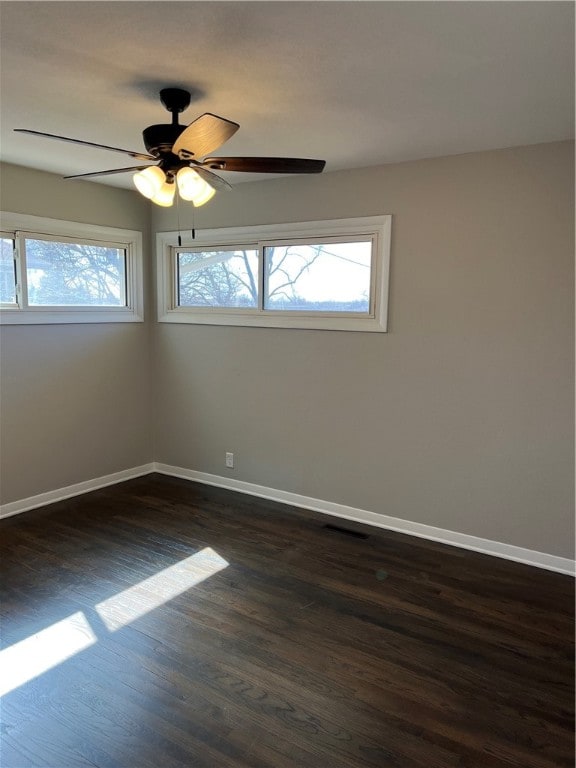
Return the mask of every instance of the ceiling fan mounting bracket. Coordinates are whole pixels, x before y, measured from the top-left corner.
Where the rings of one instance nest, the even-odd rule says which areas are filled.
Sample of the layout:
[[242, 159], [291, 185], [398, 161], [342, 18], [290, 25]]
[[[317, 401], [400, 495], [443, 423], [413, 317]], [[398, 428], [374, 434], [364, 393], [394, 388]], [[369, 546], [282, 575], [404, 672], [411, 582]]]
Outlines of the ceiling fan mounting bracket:
[[177, 114], [182, 112], [187, 109], [190, 103], [191, 97], [190, 93], [185, 90], [177, 88], [165, 88], [160, 91], [160, 98], [162, 103], [168, 111], [172, 113], [174, 118], [176, 114]]

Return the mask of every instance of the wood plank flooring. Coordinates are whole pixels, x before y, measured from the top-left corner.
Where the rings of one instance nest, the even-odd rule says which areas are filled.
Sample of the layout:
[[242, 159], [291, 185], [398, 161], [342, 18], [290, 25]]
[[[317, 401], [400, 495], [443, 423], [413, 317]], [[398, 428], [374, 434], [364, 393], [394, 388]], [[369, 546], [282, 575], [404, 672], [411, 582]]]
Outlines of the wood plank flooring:
[[3, 654], [7, 661], [0, 760], [1, 768], [172, 768], [548, 768], [574, 767], [574, 584], [569, 577], [414, 538], [357, 525], [347, 526], [369, 537], [352, 537], [324, 525], [347, 523], [273, 502], [153, 474], [2, 521], [1, 532], [3, 591], [1, 606]]

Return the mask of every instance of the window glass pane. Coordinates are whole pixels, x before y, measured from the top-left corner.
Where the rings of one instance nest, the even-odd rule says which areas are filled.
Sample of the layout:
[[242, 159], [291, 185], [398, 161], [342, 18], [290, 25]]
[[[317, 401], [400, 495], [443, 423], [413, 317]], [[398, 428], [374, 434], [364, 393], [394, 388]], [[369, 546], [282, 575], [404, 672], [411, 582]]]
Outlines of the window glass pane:
[[0, 303], [7, 304], [16, 304], [16, 288], [15, 267], [13, 254], [14, 246], [14, 239], [3, 237], [0, 240]]
[[126, 306], [126, 249], [90, 244], [80, 244], [27, 238], [25, 242], [26, 254], [26, 267], [28, 290], [28, 302], [30, 306]]
[[329, 243], [295, 244], [265, 247], [264, 252], [266, 283], [266, 291], [264, 299], [264, 309], [271, 310], [317, 312], [345, 312], [368, 313], [370, 309], [371, 242], [327, 242]]
[[177, 257], [178, 275], [178, 306], [232, 308], [258, 308], [258, 250], [233, 248], [198, 252], [179, 252]]

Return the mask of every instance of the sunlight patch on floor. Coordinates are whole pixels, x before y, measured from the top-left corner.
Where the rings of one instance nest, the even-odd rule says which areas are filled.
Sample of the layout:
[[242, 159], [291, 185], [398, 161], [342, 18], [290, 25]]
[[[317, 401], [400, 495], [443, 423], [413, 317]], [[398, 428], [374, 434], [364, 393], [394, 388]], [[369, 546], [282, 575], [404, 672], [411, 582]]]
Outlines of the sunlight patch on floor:
[[227, 567], [229, 563], [210, 548], [205, 548], [175, 565], [171, 566], [127, 589], [97, 604], [95, 608], [108, 629], [114, 631], [130, 623]]
[[4, 695], [62, 663], [97, 642], [97, 638], [83, 612], [77, 612], [9, 647], [0, 652], [0, 695]]
[[[64, 662], [97, 642], [98, 638], [84, 613], [80, 611], [0, 651], [0, 697], [8, 693]], [[95, 609], [109, 631], [113, 632], [129, 624], [227, 567], [229, 563], [210, 548], [205, 548], [182, 561], [97, 604]]]

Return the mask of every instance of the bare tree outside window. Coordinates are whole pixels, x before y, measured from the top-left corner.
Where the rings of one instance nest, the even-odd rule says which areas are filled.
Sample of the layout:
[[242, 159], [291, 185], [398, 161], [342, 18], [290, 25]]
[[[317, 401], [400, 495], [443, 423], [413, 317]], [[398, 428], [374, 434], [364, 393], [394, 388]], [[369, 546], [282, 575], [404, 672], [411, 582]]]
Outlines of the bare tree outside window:
[[254, 308], [258, 306], [258, 252], [254, 249], [233, 249], [229, 250], [216, 250], [205, 252], [179, 252], [178, 257], [179, 306], [233, 308]]
[[30, 306], [102, 306], [117, 307], [126, 306], [126, 252], [124, 248], [27, 238], [25, 242], [26, 254], [26, 268], [28, 292], [28, 302]]
[[[294, 244], [264, 247], [263, 269], [265, 286], [263, 302], [265, 310], [287, 311], [348, 312], [368, 313], [370, 305], [371, 242], [322, 244]], [[185, 307], [239, 308], [259, 308], [258, 249], [233, 248], [215, 250], [178, 253], [178, 305]]]
[[370, 303], [371, 242], [355, 242], [351, 243], [309, 244], [295, 244], [264, 247], [264, 256], [266, 283], [264, 306], [267, 310], [317, 312], [368, 312]]

